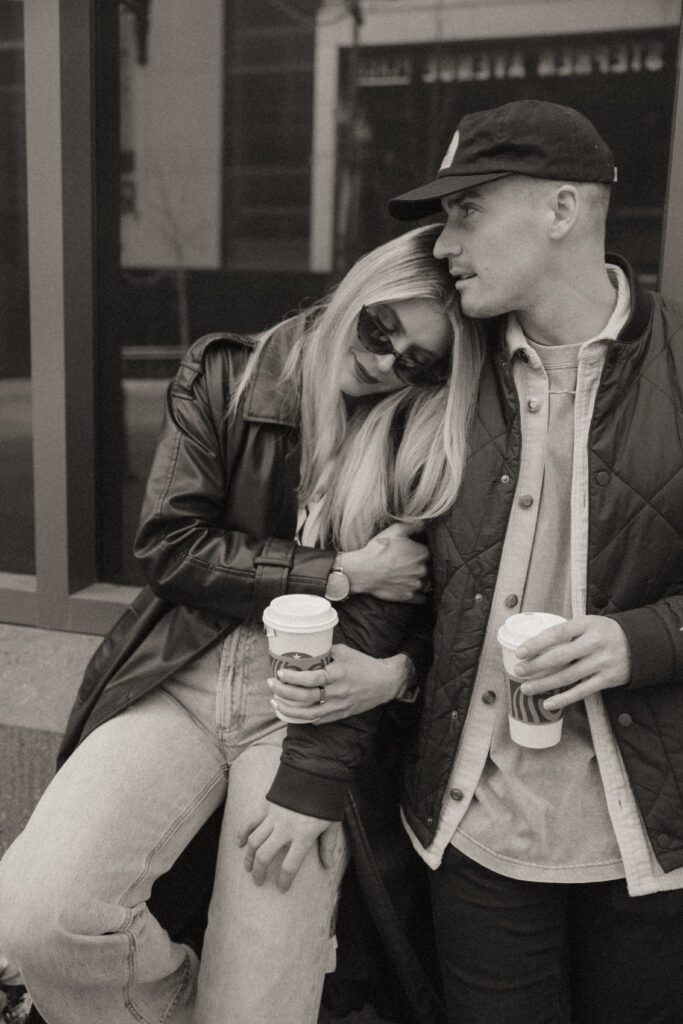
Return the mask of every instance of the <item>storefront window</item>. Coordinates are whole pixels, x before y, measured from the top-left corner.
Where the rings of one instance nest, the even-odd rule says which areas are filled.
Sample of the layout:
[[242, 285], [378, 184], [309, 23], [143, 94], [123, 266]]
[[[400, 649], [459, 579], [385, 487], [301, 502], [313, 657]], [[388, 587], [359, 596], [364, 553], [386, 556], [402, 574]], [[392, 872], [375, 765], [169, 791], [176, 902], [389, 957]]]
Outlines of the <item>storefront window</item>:
[[358, 117], [362, 130], [357, 132], [356, 159], [360, 162], [358, 235], [354, 248], [361, 251], [376, 239], [396, 232], [397, 226], [386, 214], [386, 196], [399, 193], [432, 176], [445, 152], [456, 123], [468, 112], [493, 107], [515, 99], [534, 98], [574, 106], [593, 122], [615, 153], [620, 178], [614, 189], [608, 225], [608, 249], [624, 254], [648, 282], [655, 283], [658, 268], [675, 88], [678, 30], [671, 28], [586, 35], [407, 45], [363, 48], [355, 63], [349, 50], [342, 55], [342, 91], [356, 89]]
[[310, 183], [316, 0], [255, 4], [247, 0], [165, 0], [164, 4], [129, 3], [96, 5], [96, 132], [97, 238], [96, 289], [98, 373], [98, 533], [100, 578], [111, 583], [143, 582], [132, 555], [134, 533], [163, 410], [165, 388], [189, 342], [211, 330], [257, 330], [287, 315], [304, 298], [320, 295], [328, 280], [308, 272]]
[[[209, 0], [95, 4], [95, 161], [97, 197], [96, 332], [98, 367], [98, 572], [103, 582], [141, 583], [132, 554], [133, 538], [162, 413], [165, 386], [191, 340], [213, 330], [256, 331], [324, 293], [359, 254], [406, 228], [386, 215], [386, 199], [434, 175], [457, 122], [465, 113], [522, 98], [541, 98], [574, 106], [588, 115], [615, 151], [619, 172], [608, 223], [608, 246], [629, 258], [647, 284], [657, 282], [675, 90], [678, 28], [671, 23], [636, 30], [626, 13], [621, 27], [615, 2], [613, 30], [534, 35], [526, 5], [506, 5], [526, 19], [508, 39], [449, 37], [444, 31], [428, 41], [418, 9], [328, 0]], [[394, 19], [385, 35], [372, 27], [380, 16]], [[563, 5], [539, 2], [551, 15]]]
[[271, 3], [254, 4], [251, 0], [239, 0], [226, 5], [225, 171], [224, 225], [225, 264], [237, 268], [307, 268], [309, 245], [310, 165], [313, 100], [313, 55], [315, 36], [315, 15], [320, 0], [298, 0], [297, 4]]
[[29, 313], [25, 100], [24, 89], [23, 5], [19, 0], [0, 0], [0, 572], [31, 574], [35, 572], [31, 418], [31, 381]]

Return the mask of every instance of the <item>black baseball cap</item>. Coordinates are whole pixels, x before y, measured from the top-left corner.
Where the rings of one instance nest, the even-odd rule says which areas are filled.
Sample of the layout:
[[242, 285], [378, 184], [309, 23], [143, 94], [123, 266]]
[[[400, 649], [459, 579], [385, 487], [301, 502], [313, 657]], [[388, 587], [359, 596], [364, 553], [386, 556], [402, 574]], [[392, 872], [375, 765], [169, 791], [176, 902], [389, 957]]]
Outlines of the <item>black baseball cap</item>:
[[520, 100], [491, 109], [468, 114], [460, 121], [435, 179], [427, 184], [391, 199], [388, 204], [389, 214], [400, 220], [415, 220], [440, 211], [442, 197], [513, 174], [555, 180], [612, 184], [618, 179], [612, 153], [591, 122], [575, 109], [540, 100]]

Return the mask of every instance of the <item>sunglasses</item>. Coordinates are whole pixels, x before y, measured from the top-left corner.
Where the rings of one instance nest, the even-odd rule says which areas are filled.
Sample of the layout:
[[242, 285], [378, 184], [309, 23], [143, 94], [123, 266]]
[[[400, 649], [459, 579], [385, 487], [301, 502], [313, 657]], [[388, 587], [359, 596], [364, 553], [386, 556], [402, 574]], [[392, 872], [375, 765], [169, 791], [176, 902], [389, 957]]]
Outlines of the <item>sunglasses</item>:
[[428, 386], [443, 383], [448, 377], [448, 358], [434, 360], [428, 365], [411, 359], [396, 351], [383, 325], [363, 306], [360, 311], [357, 322], [357, 337], [364, 349], [376, 355], [392, 354], [394, 358], [393, 370], [397, 378], [406, 384], [417, 386]]

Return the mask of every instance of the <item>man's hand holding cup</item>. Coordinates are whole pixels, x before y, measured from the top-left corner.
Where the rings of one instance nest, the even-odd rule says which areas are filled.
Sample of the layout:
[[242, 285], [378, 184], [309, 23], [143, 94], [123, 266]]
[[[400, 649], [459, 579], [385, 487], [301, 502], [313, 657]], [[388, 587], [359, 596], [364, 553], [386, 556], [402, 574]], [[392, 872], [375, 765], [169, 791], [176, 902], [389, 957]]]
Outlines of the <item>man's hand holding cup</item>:
[[628, 684], [631, 672], [631, 657], [628, 641], [620, 625], [613, 619], [604, 616], [586, 615], [550, 627], [522, 644], [516, 651], [515, 675], [524, 681], [521, 687], [522, 694], [530, 696], [561, 690], [548, 696], [543, 705], [550, 711], [562, 709], [604, 689]]

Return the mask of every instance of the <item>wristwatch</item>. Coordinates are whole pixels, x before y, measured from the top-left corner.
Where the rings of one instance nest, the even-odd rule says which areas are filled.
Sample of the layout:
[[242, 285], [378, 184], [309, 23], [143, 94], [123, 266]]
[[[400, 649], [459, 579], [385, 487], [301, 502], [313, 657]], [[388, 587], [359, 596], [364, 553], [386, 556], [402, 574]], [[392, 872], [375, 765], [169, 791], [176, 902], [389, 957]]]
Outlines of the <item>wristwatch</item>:
[[325, 597], [332, 602], [338, 603], [347, 599], [350, 593], [351, 587], [351, 581], [349, 577], [342, 568], [340, 559], [336, 559], [327, 579], [327, 584], [325, 592]]

